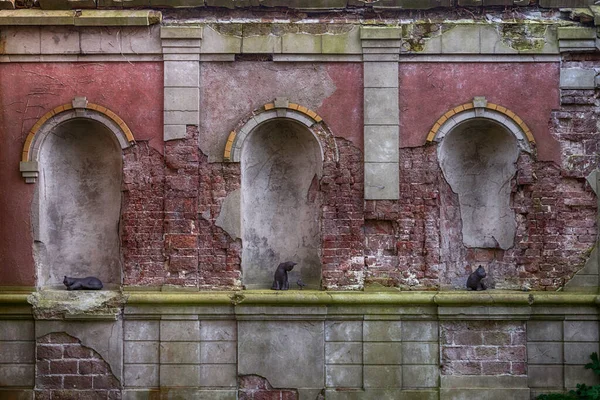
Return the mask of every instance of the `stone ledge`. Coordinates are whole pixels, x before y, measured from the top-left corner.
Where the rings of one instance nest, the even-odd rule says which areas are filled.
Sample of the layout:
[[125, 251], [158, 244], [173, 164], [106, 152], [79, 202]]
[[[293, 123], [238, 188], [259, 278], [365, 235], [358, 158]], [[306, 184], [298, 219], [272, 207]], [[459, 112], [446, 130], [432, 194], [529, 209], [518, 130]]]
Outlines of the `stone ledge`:
[[[334, 292], [303, 290], [278, 291], [264, 290], [232, 291], [172, 292], [145, 290], [138, 288], [130, 290], [126, 288], [123, 292], [126, 305], [239, 305], [304, 305], [359, 306], [395, 305], [402, 306], [484, 306], [489, 307], [522, 306], [527, 307], [534, 306], [580, 306], [597, 307], [600, 303], [600, 297], [596, 294], [572, 292], [526, 292], [491, 290], [483, 292], [459, 291], [437, 292], [433, 291], [395, 292], [356, 292], [342, 291]], [[0, 294], [0, 305], [26, 305], [30, 292], [16, 292], [4, 287]], [[58, 291], [66, 294], [74, 292]]]
[[162, 15], [159, 11], [147, 10], [126, 11], [83, 10], [55, 11], [30, 9], [24, 10], [0, 10], [0, 26], [46, 26], [50, 25], [61, 26], [147, 26], [162, 22]]

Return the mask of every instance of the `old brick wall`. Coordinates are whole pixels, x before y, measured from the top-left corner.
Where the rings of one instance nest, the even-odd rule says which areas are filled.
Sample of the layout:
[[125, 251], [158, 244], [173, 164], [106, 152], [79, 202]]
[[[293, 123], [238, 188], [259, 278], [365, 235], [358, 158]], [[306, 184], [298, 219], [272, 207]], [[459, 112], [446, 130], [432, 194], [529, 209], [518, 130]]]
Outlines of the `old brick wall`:
[[82, 345], [80, 340], [65, 333], [51, 333], [38, 339], [36, 343], [36, 355], [35, 398], [40, 400], [61, 399], [121, 399], [121, 385], [117, 378], [113, 375], [109, 366], [96, 351]]
[[172, 285], [222, 289], [239, 287], [241, 242], [233, 239], [214, 224], [226, 195], [239, 187], [239, 165], [209, 164], [205, 155], [201, 153], [197, 145], [198, 129], [194, 126], [188, 126], [186, 139], [166, 142], [163, 157], [143, 142], [126, 150], [124, 170], [124, 201], [122, 225], [122, 242], [124, 258], [124, 285], [149, 286]]

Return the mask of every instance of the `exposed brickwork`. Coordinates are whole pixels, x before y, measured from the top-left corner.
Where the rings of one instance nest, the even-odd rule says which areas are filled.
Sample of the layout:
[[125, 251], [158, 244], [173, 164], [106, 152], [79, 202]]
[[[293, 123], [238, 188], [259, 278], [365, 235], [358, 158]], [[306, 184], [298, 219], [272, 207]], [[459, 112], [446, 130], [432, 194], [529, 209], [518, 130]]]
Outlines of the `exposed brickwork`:
[[471, 321], [469, 322], [445, 322], [440, 325], [441, 336], [440, 341], [442, 365], [442, 374], [447, 375], [527, 375], [526, 364], [527, 360], [526, 347], [526, 337], [525, 324], [521, 322], [511, 322]]
[[293, 389], [274, 389], [268, 381], [269, 380], [256, 375], [243, 375], [238, 378], [238, 400], [295, 400], [299, 399], [297, 390]]
[[[365, 205], [365, 230], [367, 239], [365, 248], [367, 272], [366, 283], [379, 283], [385, 286], [401, 286], [409, 288], [428, 288], [437, 286], [440, 241], [438, 221], [439, 217], [439, 191], [438, 187], [441, 173], [437, 165], [437, 159], [434, 145], [425, 147], [400, 150], [400, 199], [396, 201], [367, 201]], [[388, 227], [387, 232], [380, 232], [383, 226]]]
[[216, 225], [216, 220], [220, 213], [223, 202], [228, 194], [240, 188], [241, 179], [240, 164], [220, 163], [208, 163], [208, 159], [205, 155], [201, 155], [199, 164], [200, 194], [198, 198], [199, 230], [200, 245], [199, 252], [200, 270], [199, 275], [199, 288], [204, 289], [218, 289], [239, 288], [241, 284], [241, 259], [242, 245], [240, 239], [234, 240], [221, 228]]
[[182, 286], [198, 286], [198, 236], [199, 228], [197, 206], [197, 200], [199, 193], [199, 151], [197, 141], [198, 132], [196, 127], [188, 126], [186, 139], [165, 142], [165, 163], [164, 212], [165, 218], [164, 229], [166, 266], [166, 278], [164, 283]]
[[319, 185], [323, 193], [322, 224], [322, 254], [323, 288], [328, 289], [351, 289], [361, 288], [364, 282], [364, 234], [362, 228], [364, 223], [363, 206], [364, 193], [362, 153], [349, 142], [338, 137], [337, 141], [339, 148], [339, 163], [329, 159], [324, 162], [323, 177]]
[[110, 367], [95, 350], [81, 345], [79, 340], [65, 333], [51, 333], [38, 339], [36, 346], [36, 353], [35, 398], [44, 400], [61, 399], [121, 399], [120, 381], [112, 374]]
[[139, 285], [150, 286], [162, 284], [166, 276], [163, 232], [164, 186], [164, 162], [162, 156], [145, 142], [140, 142], [124, 151], [123, 192], [123, 200], [121, 226], [121, 241], [123, 256], [123, 281], [125, 285]]
[[228, 289], [240, 286], [241, 242], [233, 239], [215, 224], [225, 197], [240, 186], [239, 164], [210, 164], [197, 146], [198, 129], [194, 126], [188, 126], [186, 139], [166, 142], [163, 157], [143, 141], [124, 152], [124, 202], [122, 218], [122, 240], [124, 263], [124, 285], [154, 286], [169, 285], [199, 287], [203, 289]]

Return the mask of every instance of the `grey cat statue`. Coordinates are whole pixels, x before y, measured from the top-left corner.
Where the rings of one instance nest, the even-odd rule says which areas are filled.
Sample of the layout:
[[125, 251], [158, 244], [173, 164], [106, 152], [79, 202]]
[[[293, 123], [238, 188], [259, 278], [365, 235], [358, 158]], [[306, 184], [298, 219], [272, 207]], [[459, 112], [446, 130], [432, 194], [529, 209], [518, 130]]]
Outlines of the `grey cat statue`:
[[480, 265], [476, 270], [469, 275], [466, 285], [468, 289], [479, 291], [488, 289], [482, 280], [487, 276], [485, 269]]
[[94, 277], [77, 278], [64, 276], [63, 284], [67, 287], [67, 290], [102, 290], [103, 286], [102, 282], [98, 278]]

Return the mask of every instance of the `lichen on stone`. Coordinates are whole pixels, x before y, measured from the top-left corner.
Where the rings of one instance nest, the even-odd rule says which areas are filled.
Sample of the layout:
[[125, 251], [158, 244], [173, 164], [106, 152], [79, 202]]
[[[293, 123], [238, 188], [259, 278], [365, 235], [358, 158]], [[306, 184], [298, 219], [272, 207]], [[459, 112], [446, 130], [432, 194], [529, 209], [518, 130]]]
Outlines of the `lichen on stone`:
[[527, 23], [502, 24], [497, 27], [503, 44], [513, 49], [520, 51], [538, 51], [543, 49], [547, 41], [546, 34], [548, 27], [548, 25]]

